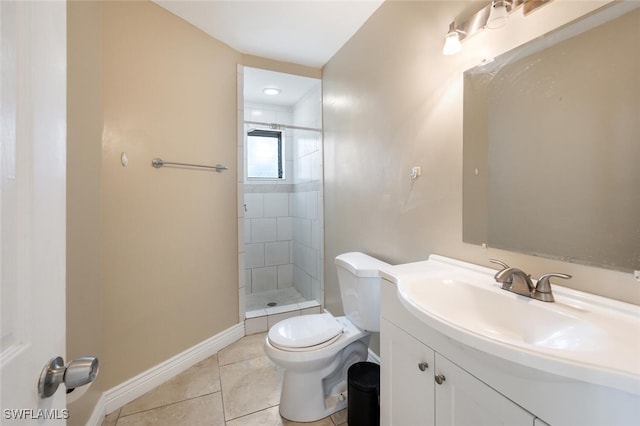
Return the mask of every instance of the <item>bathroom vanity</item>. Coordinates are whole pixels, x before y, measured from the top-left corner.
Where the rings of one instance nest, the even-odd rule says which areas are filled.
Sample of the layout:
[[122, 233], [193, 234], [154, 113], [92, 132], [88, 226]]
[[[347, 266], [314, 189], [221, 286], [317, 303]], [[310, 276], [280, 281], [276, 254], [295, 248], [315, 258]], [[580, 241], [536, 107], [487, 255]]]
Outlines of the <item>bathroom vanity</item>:
[[382, 425], [633, 425], [640, 419], [640, 308], [635, 306], [552, 285], [557, 302], [542, 302], [504, 291], [493, 279], [495, 270], [432, 255], [427, 261], [381, 269], [381, 421]]

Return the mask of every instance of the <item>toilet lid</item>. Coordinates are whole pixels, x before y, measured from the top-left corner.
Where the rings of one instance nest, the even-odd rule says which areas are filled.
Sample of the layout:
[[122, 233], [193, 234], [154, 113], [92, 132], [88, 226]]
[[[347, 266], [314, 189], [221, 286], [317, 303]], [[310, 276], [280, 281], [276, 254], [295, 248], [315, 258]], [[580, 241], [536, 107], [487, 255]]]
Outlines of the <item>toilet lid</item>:
[[316, 346], [336, 338], [343, 332], [343, 325], [336, 320], [330, 313], [306, 315], [286, 319], [277, 323], [269, 330], [268, 337], [271, 342], [275, 345], [282, 348], [303, 348]]

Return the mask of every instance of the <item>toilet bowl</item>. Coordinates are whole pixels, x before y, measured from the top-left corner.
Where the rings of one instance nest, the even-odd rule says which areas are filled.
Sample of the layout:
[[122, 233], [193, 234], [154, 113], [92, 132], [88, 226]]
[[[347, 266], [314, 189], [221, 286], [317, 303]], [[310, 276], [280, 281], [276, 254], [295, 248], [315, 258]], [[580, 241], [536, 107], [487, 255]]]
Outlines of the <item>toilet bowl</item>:
[[280, 401], [280, 413], [284, 418], [298, 422], [312, 422], [328, 416], [346, 407], [347, 403], [347, 372], [350, 365], [368, 359], [369, 331], [379, 331], [379, 294], [380, 286], [378, 269], [389, 264], [361, 253], [347, 253], [336, 257], [341, 295], [346, 316], [337, 318], [327, 312], [321, 314], [305, 315], [286, 319], [275, 324], [269, 331], [264, 344], [265, 353], [275, 364], [285, 369]]
[[[330, 313], [307, 315], [287, 319], [273, 326], [265, 340], [265, 352], [270, 359], [285, 370], [283, 380], [280, 403], [280, 413], [284, 418], [298, 422], [309, 422], [323, 418], [346, 407], [346, 370], [353, 363], [366, 360], [368, 356], [369, 333], [360, 330], [343, 317], [334, 318]], [[309, 336], [310, 346], [301, 347], [291, 340], [292, 347], [286, 347], [287, 336], [282, 334], [288, 327], [305, 331], [307, 323], [313, 329], [321, 324], [338, 330], [334, 336], [326, 339], [327, 334], [317, 337], [316, 343], [310, 343], [315, 340]]]

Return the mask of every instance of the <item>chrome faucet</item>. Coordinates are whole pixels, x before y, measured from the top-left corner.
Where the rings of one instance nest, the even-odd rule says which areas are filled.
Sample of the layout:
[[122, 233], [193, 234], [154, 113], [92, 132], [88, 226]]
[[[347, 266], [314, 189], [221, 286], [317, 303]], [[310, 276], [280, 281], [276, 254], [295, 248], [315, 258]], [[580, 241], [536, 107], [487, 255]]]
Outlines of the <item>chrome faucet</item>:
[[566, 279], [571, 278], [571, 275], [559, 273], [551, 273], [542, 275], [538, 280], [536, 285], [533, 284], [530, 275], [518, 268], [509, 267], [506, 263], [496, 259], [490, 259], [491, 262], [498, 264], [504, 268], [497, 272], [494, 277], [496, 281], [502, 284], [502, 289], [509, 291], [538, 300], [546, 302], [553, 302], [554, 298], [552, 292], [550, 282], [550, 278], [555, 277]]

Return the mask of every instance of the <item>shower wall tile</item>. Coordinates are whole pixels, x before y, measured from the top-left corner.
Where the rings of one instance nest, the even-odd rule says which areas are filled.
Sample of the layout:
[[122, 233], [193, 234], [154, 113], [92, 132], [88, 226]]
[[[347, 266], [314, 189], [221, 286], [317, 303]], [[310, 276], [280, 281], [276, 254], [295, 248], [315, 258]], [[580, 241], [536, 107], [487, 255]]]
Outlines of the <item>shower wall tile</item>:
[[264, 194], [264, 217], [275, 217], [288, 216], [288, 193], [271, 193], [267, 194]]
[[304, 156], [296, 158], [294, 166], [295, 170], [295, 174], [294, 183], [302, 183], [307, 182], [311, 180], [311, 160], [309, 155]]
[[294, 107], [292, 111], [295, 122], [299, 126], [315, 128], [321, 128], [322, 107], [321, 86], [320, 82], [318, 82], [317, 86], [308, 91], [298, 102]]
[[294, 157], [294, 141], [292, 135], [292, 133], [290, 129], [286, 129], [288, 130], [285, 130], [284, 139], [284, 147], [285, 159], [293, 161]]
[[298, 266], [294, 266], [294, 278], [295, 288], [307, 299], [312, 299], [312, 282], [311, 277], [307, 274], [300, 268]]
[[[249, 272], [245, 285], [254, 293], [273, 286], [273, 274], [271, 268], [276, 268], [276, 285], [279, 290], [295, 286], [307, 298], [313, 298], [321, 303], [322, 247], [322, 133], [284, 129], [285, 179], [277, 181], [253, 180], [245, 183], [244, 201], [247, 205], [244, 226], [246, 248], [246, 266]], [[270, 105], [244, 103], [245, 120], [269, 123], [292, 124], [305, 127], [320, 128], [322, 124], [321, 84], [317, 85], [292, 108]], [[275, 219], [275, 232], [272, 222], [266, 219]], [[243, 140], [248, 127], [243, 127]], [[241, 157], [244, 165], [244, 151]], [[248, 297], [255, 297], [247, 292]], [[319, 185], [308, 185], [315, 182]]]
[[285, 265], [280, 265], [277, 267], [278, 273], [278, 279], [277, 286], [279, 289], [283, 288], [287, 288], [293, 286], [294, 282], [293, 277], [293, 265], [294, 264], [290, 263]]
[[305, 270], [312, 278], [317, 279], [318, 275], [317, 261], [319, 254], [317, 250], [310, 248], [306, 248], [305, 253]]
[[275, 123], [289, 125], [293, 124], [292, 121], [292, 117], [290, 108], [289, 107], [287, 111], [276, 111], [275, 114]]
[[245, 244], [245, 252], [246, 268], [252, 268], [261, 267], [265, 266], [264, 259], [264, 244]]
[[294, 220], [294, 240], [299, 243], [306, 246], [311, 246], [311, 231], [312, 221], [308, 219], [296, 218]]
[[324, 300], [323, 295], [323, 290], [322, 282], [319, 280], [312, 280], [311, 289], [312, 287], [312, 292], [311, 297], [312, 299], [320, 302]]
[[287, 241], [292, 240], [293, 236], [293, 219], [289, 216], [285, 217], [277, 217], [277, 241]]
[[244, 203], [246, 206], [246, 211], [244, 215], [245, 218], [262, 218], [264, 215], [264, 198], [263, 194], [259, 193], [245, 193], [244, 199]]
[[311, 247], [317, 250], [321, 250], [322, 248], [322, 228], [321, 230], [319, 221], [316, 220], [312, 222], [311, 243]]
[[289, 192], [289, 216], [295, 216], [295, 193], [291, 192], [290, 194]]
[[[268, 123], [273, 123], [277, 122], [277, 112], [266, 108], [261, 108], [257, 106], [253, 105], [249, 106], [251, 104], [247, 103], [245, 105], [245, 119], [248, 121], [252, 121]], [[256, 125], [249, 125], [254, 127]]]
[[284, 174], [286, 180], [292, 182], [293, 182], [294, 168], [294, 161], [292, 160], [286, 160], [286, 158], [293, 158], [291, 157], [285, 157]]
[[275, 218], [264, 218], [260, 219], [251, 219], [251, 242], [253, 243], [273, 241], [277, 241], [277, 222]]
[[253, 293], [276, 289], [277, 287], [277, 266], [268, 266], [270, 267], [256, 268], [252, 269], [252, 291]]
[[306, 192], [306, 218], [314, 220], [318, 218], [318, 193], [314, 191], [310, 192]]
[[243, 237], [244, 235], [244, 240], [243, 240], [245, 244], [250, 244], [251, 242], [251, 219], [245, 219], [243, 220], [244, 228], [244, 232]]
[[252, 278], [251, 280], [252, 274], [252, 269], [246, 269], [243, 271], [245, 278], [244, 277], [245, 287], [245, 293], [247, 294], [251, 294], [252, 282]]
[[289, 241], [283, 241], [281, 242], [271, 242], [265, 244], [265, 265], [269, 266], [276, 265], [282, 265], [290, 263], [289, 248]]
[[297, 192], [293, 194], [294, 201], [293, 210], [293, 217], [300, 218], [305, 217], [306, 213], [306, 198], [305, 193], [301, 192]]
[[[294, 190], [291, 184], [287, 189], [280, 185], [257, 185], [246, 186], [245, 199], [247, 203], [247, 216], [244, 220], [244, 228], [247, 257], [247, 267], [250, 271], [251, 283], [248, 293], [257, 292], [272, 288], [284, 288], [293, 286], [292, 259], [291, 250], [293, 235], [293, 219], [290, 215], [292, 199], [289, 191]], [[261, 268], [267, 266], [283, 266], [290, 265], [290, 269], [283, 269], [278, 273], [275, 281], [263, 279], [264, 271], [252, 272], [251, 268]], [[283, 187], [286, 191], [280, 191]]]
[[323, 177], [322, 151], [317, 151], [311, 154], [311, 181], [321, 181]]

